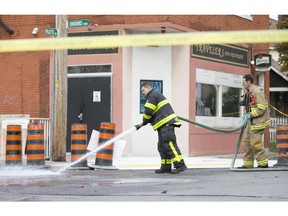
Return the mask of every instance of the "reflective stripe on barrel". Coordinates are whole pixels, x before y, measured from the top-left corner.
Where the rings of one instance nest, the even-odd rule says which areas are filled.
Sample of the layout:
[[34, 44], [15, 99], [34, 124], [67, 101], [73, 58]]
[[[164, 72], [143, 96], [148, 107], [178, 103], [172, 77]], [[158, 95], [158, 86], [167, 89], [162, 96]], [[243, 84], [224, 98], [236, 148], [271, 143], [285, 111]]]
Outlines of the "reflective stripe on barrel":
[[21, 125], [7, 125], [6, 147], [6, 153], [5, 164], [8, 165], [22, 165], [22, 146]]
[[28, 124], [27, 133], [27, 143], [26, 147], [27, 161], [27, 165], [45, 165], [45, 161], [44, 134], [44, 124], [42, 123], [33, 122]]
[[279, 165], [288, 166], [288, 126], [277, 126], [277, 131], [276, 135], [277, 147], [278, 154], [277, 163]]
[[[112, 166], [113, 162], [113, 155], [114, 145], [112, 142], [112, 144], [105, 147], [97, 152], [96, 156], [95, 165], [110, 166]], [[115, 135], [115, 124], [111, 123], [103, 122], [100, 124], [99, 141], [98, 146], [100, 146], [109, 140], [111, 140]]]
[[[85, 124], [72, 124], [71, 129], [71, 161], [76, 161], [81, 158], [81, 157], [87, 153], [87, 125]], [[87, 158], [85, 158], [74, 165], [72, 166], [76, 167], [86, 167], [87, 165]]]

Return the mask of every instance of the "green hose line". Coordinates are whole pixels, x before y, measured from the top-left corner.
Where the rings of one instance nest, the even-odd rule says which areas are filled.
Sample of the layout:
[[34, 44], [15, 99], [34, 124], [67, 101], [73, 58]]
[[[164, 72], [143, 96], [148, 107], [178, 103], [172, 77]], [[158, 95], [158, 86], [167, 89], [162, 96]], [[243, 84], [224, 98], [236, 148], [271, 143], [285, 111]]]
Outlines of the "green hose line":
[[259, 168], [253, 169], [255, 168], [247, 169], [239, 169], [234, 167], [237, 156], [242, 138], [244, 129], [244, 125], [245, 126], [248, 119], [246, 116], [242, 124], [238, 127], [234, 129], [228, 130], [223, 130], [210, 127], [209, 126], [198, 123], [189, 119], [188, 119], [178, 116], [179, 119], [207, 129], [212, 130], [218, 132], [229, 133], [237, 131], [241, 129], [237, 142], [236, 148], [234, 153], [232, 162], [230, 168], [231, 171], [247, 172], [258, 171], [288, 171], [288, 167], [286, 168], [282, 167], [264, 168]]
[[244, 129], [244, 125], [245, 126], [248, 119], [246, 116], [242, 124], [237, 128], [229, 130], [223, 130], [210, 127], [196, 122], [182, 117], [178, 116], [179, 119], [193, 124], [211, 130], [218, 132], [230, 133], [232, 132], [239, 131], [237, 130], [241, 129], [239, 137], [237, 143], [236, 148], [231, 165], [230, 169], [232, 170], [234, 167], [235, 161], [237, 157], [237, 156], [241, 141]]
[[234, 165], [236, 160], [240, 145], [244, 129], [244, 127], [241, 128], [243, 129], [241, 129], [239, 137], [237, 143], [233, 158], [230, 168], [230, 170], [233, 170], [234, 169]]
[[178, 116], [179, 119], [193, 124], [204, 128], [218, 132], [229, 133], [237, 131], [244, 127], [247, 121], [247, 118], [245, 118], [242, 124], [238, 127], [234, 129], [227, 130], [223, 130], [215, 128], [209, 127], [209, 126], [198, 123], [189, 119], [188, 119]]

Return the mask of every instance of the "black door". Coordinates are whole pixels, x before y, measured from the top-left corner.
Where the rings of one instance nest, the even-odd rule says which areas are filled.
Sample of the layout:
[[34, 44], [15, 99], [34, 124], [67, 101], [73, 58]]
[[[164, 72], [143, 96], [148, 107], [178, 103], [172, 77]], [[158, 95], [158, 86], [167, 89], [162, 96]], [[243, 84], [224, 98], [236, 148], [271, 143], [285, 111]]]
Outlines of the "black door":
[[[87, 144], [89, 140], [93, 129], [99, 131], [101, 121], [102, 122], [111, 122], [111, 77], [76, 77], [71, 78], [71, 76], [68, 80], [68, 101], [67, 122], [67, 126], [66, 151], [69, 152], [71, 151], [71, 125], [75, 123], [83, 123], [87, 124]], [[82, 118], [78, 115], [82, 114]]]

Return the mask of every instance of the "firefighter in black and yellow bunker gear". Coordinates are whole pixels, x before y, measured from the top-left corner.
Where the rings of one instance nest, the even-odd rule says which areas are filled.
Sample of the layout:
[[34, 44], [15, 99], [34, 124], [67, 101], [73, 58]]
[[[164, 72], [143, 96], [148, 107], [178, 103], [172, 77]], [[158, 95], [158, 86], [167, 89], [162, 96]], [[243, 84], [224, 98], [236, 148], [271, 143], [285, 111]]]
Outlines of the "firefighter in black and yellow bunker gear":
[[[143, 95], [147, 98], [147, 100], [144, 106], [143, 123], [136, 125], [137, 130], [138, 129], [145, 125], [149, 123], [152, 125], [153, 130], [157, 130], [158, 134], [158, 151], [160, 155], [161, 159], [161, 165], [160, 169], [155, 170], [156, 173], [168, 173], [177, 174], [187, 169], [181, 153], [176, 141], [176, 137], [174, 129], [176, 127], [180, 127], [181, 125], [172, 107], [163, 94], [153, 88], [151, 82], [144, 82], [141, 86], [141, 91]], [[173, 165], [175, 169], [172, 169], [172, 163]]]
[[243, 143], [244, 147], [244, 156], [243, 160], [244, 164], [239, 168], [254, 168], [254, 159], [256, 159], [259, 168], [268, 168], [268, 159], [265, 152], [265, 148], [262, 140], [262, 136], [266, 127], [270, 125], [270, 116], [268, 104], [264, 93], [258, 86], [254, 85], [253, 78], [252, 74], [248, 74], [243, 76], [243, 80], [242, 84], [246, 93], [247, 102], [245, 104], [245, 112], [244, 116], [248, 119], [244, 131]]

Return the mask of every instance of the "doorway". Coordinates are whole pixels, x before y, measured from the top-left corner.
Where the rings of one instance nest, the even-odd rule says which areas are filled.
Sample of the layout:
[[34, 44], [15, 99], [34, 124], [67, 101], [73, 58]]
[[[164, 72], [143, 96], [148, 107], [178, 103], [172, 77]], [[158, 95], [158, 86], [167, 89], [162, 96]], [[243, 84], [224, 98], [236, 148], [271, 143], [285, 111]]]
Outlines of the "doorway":
[[101, 121], [102, 122], [111, 122], [111, 77], [112, 73], [110, 64], [110, 72], [104, 71], [98, 72], [103, 69], [102, 65], [97, 65], [95, 66], [78, 66], [68, 67], [68, 95], [67, 126], [66, 151], [71, 153], [71, 128], [72, 124], [77, 123], [82, 123], [87, 124], [87, 145], [88, 143], [93, 129], [99, 131]]

